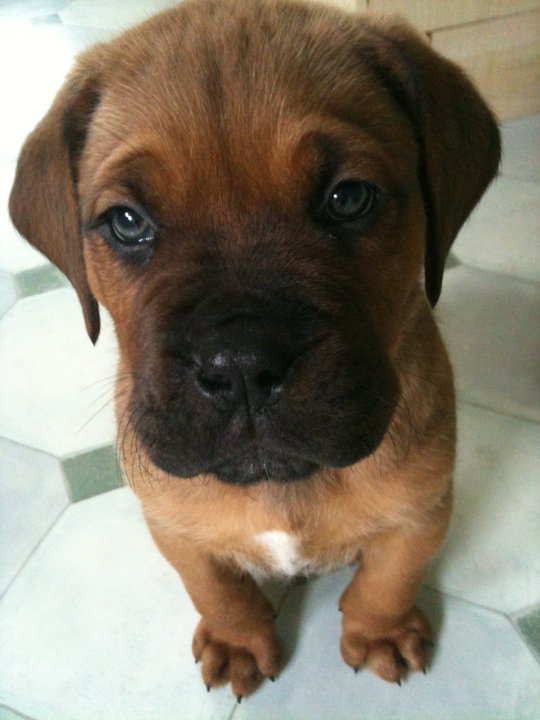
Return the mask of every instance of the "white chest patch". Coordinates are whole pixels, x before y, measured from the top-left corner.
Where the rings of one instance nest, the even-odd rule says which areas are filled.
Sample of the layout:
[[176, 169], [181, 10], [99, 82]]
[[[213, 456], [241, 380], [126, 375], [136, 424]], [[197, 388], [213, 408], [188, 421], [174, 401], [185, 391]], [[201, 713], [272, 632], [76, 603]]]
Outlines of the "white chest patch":
[[291, 576], [305, 570], [309, 563], [302, 559], [298, 552], [297, 545], [297, 541], [294, 535], [283, 531], [274, 530], [264, 532], [256, 535], [256, 541], [264, 546], [270, 562], [272, 566], [273, 571], [279, 574]]

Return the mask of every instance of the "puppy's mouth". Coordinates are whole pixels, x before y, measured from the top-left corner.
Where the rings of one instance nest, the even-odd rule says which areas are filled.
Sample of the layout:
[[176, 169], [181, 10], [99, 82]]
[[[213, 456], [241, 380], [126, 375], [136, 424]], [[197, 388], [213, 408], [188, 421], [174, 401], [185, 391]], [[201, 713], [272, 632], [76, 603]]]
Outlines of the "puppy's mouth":
[[369, 326], [340, 316], [330, 317], [292, 297], [287, 309], [265, 301], [266, 315], [255, 301], [244, 299], [240, 307], [228, 308], [224, 299], [217, 308], [202, 307], [200, 317], [177, 310], [165, 325], [154, 366], [135, 386], [131, 401], [132, 416], [137, 418], [135, 432], [154, 464], [170, 475], [183, 479], [209, 474], [225, 484], [248, 485], [259, 482], [286, 483], [308, 479], [322, 468], [346, 468], [373, 454], [385, 435], [399, 395], [399, 381]]
[[147, 450], [152, 462], [159, 468], [172, 476], [183, 478], [190, 478], [210, 474], [226, 484], [247, 485], [265, 481], [283, 483], [307, 479], [322, 466], [314, 460], [294, 455], [278, 448], [260, 447], [251, 444], [240, 450], [237, 454], [224, 456], [210, 464], [186, 462], [179, 454], [155, 445]]
[[223, 482], [238, 485], [246, 485], [264, 481], [282, 483], [309, 478], [319, 467], [316, 463], [308, 460], [276, 454], [258, 452], [222, 462], [211, 468], [210, 472]]
[[166, 444], [145, 443], [144, 438], [138, 437], [147, 447], [147, 451], [153, 463], [159, 468], [172, 476], [180, 478], [191, 478], [199, 476], [213, 476], [223, 483], [245, 486], [261, 482], [271, 482], [281, 484], [307, 480], [324, 467], [344, 468], [370, 456], [378, 447], [385, 435], [387, 424], [384, 423], [374, 432], [364, 436], [360, 442], [361, 448], [357, 445], [353, 447], [342, 446], [335, 449], [331, 457], [303, 456], [285, 448], [269, 444], [259, 445], [248, 443], [233, 455], [228, 453], [206, 464], [200, 457], [190, 461], [180, 452], [177, 443]]

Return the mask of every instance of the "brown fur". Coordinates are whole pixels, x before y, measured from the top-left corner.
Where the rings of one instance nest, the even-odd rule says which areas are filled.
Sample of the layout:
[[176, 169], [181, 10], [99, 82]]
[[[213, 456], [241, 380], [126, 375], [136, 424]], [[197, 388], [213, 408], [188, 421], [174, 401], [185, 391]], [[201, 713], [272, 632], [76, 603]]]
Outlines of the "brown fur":
[[[281, 669], [272, 609], [245, 568], [271, 575], [275, 561], [256, 536], [278, 530], [295, 537], [299, 571], [321, 572], [357, 561], [359, 569], [342, 597], [343, 625], [341, 652], [349, 666], [370, 668], [386, 680], [399, 681], [408, 670], [423, 670], [431, 637], [428, 623], [413, 605], [427, 565], [445, 535], [451, 506], [455, 435], [453, 383], [450, 366], [420, 281], [424, 265], [426, 294], [433, 305], [439, 296], [444, 261], [453, 239], [496, 171], [499, 155], [498, 132], [489, 111], [462, 72], [429, 49], [407, 26], [391, 21], [375, 21], [316, 6], [268, 0], [257, 2], [201, 0], [187, 3], [85, 53], [22, 152], [9, 208], [18, 229], [68, 275], [79, 294], [90, 336], [95, 341], [99, 332], [98, 300], [113, 316], [121, 353], [117, 394], [120, 445], [128, 478], [141, 501], [150, 531], [163, 554], [179, 572], [202, 618], [192, 646], [207, 686], [230, 680], [235, 694], [243, 697]], [[148, 395], [163, 408], [170, 401], [169, 366], [160, 343], [194, 288], [216, 262], [215, 278], [228, 278], [223, 303], [246, 292], [280, 292], [272, 274], [287, 279], [322, 312], [343, 318], [344, 327], [362, 327], [363, 356], [375, 365], [388, 394], [381, 401], [393, 408], [383, 439], [372, 454], [344, 467], [322, 465], [307, 479], [278, 483], [269, 478], [246, 486], [221, 482], [211, 471], [180, 480], [152, 462], [153, 444], [143, 442], [138, 409]], [[384, 208], [350, 251], [336, 250], [334, 233], [315, 231], [305, 208], [313, 178], [333, 164], [341, 178], [360, 177], [388, 190]], [[160, 219], [162, 237], [153, 257], [141, 267], [125, 262], [102, 235], [94, 221], [111, 207], [128, 204], [145, 207]], [[319, 392], [318, 373], [309, 371], [290, 390], [301, 425], [324, 437], [329, 413]], [[349, 377], [352, 370], [340, 368], [340, 340], [323, 335], [313, 353], [322, 378]], [[189, 418], [194, 434], [205, 421], [196, 414]]]

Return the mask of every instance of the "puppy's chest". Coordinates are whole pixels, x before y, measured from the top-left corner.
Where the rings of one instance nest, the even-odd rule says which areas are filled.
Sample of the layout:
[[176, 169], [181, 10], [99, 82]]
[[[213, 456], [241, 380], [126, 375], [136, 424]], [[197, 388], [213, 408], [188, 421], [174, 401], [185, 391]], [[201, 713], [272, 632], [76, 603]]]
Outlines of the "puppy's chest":
[[255, 533], [245, 540], [241, 548], [230, 552], [231, 559], [243, 569], [255, 576], [274, 576], [291, 577], [304, 574], [320, 574], [353, 562], [358, 554], [358, 549], [354, 547], [334, 547], [330, 546], [316, 548], [299, 533], [274, 529]]

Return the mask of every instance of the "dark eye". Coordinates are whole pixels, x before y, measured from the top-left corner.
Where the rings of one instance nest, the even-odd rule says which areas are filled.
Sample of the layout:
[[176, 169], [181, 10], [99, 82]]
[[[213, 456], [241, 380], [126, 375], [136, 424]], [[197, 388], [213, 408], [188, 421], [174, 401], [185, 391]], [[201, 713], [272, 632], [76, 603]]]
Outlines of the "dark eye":
[[343, 181], [333, 188], [326, 203], [325, 211], [330, 218], [337, 221], [351, 221], [359, 218], [367, 214], [373, 207], [377, 194], [377, 190], [374, 186], [367, 182], [361, 181]]
[[137, 212], [126, 206], [112, 208], [109, 212], [108, 221], [114, 238], [124, 245], [136, 247], [147, 245], [153, 241], [155, 233], [155, 228], [143, 217]]

